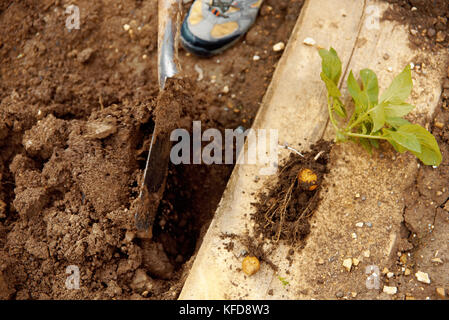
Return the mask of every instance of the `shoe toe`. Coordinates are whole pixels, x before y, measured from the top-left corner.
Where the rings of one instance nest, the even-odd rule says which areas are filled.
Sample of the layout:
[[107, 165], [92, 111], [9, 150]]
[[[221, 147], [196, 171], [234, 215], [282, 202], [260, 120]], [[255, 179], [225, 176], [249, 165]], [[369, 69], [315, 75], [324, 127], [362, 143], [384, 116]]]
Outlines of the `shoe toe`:
[[[217, 29], [216, 25], [210, 26], [203, 26], [200, 24], [208, 24], [204, 21], [195, 26], [191, 28], [189, 25], [187, 18], [182, 24], [180, 36], [183, 44], [186, 49], [196, 54], [203, 56], [210, 56], [215, 54], [240, 37], [241, 34], [234, 32], [229, 32], [225, 34], [224, 30]], [[200, 32], [195, 33], [195, 30], [201, 30], [203, 35], [205, 30], [209, 30], [210, 37], [200, 35]], [[220, 38], [213, 37], [214, 34], [219, 35], [224, 35]], [[215, 33], [211, 32], [215, 29]]]

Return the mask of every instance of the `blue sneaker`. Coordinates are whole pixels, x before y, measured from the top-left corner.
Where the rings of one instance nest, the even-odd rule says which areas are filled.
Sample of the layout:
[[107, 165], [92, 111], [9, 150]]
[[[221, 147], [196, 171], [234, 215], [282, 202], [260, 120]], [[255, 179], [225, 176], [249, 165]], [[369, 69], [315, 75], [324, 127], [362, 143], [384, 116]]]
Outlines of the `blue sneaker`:
[[263, 0], [195, 0], [190, 9], [182, 25], [180, 37], [183, 47], [187, 50], [199, 56], [208, 57], [219, 53], [230, 47], [242, 37], [249, 29], [255, 21]]

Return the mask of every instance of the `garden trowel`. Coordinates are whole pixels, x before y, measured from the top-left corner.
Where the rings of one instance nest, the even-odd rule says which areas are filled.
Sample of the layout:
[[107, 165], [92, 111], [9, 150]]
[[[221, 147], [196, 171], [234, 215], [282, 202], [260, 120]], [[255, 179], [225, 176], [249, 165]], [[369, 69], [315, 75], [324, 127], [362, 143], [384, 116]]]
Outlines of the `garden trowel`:
[[[153, 226], [158, 207], [163, 195], [165, 187], [171, 147], [170, 137], [170, 133], [163, 129], [171, 126], [162, 115], [166, 114], [162, 108], [171, 107], [160, 103], [159, 98], [155, 111], [155, 123], [143, 176], [140, 190], [135, 209], [135, 222], [138, 232], [138, 237], [151, 239]], [[166, 83], [167, 79], [174, 77], [179, 72], [179, 66], [177, 60], [177, 44], [176, 39], [179, 29], [180, 9], [180, 0], [158, 0], [158, 77], [160, 92], [162, 96]]]

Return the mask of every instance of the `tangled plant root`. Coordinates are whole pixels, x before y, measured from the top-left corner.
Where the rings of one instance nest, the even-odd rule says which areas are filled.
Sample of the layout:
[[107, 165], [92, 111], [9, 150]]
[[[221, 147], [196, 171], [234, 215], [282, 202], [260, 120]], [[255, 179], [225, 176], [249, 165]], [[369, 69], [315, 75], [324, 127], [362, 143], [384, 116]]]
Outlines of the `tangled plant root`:
[[[274, 224], [272, 217], [278, 213], [279, 215], [279, 223], [277, 223], [277, 229], [276, 234], [273, 240], [277, 242], [281, 239], [281, 234], [285, 228], [284, 227], [285, 223], [285, 219], [287, 212], [288, 207], [291, 202], [293, 192], [295, 188], [300, 188], [300, 182], [295, 178], [291, 183], [281, 202], [276, 203], [272, 207], [272, 209], [270, 214], [270, 218], [268, 218], [268, 211], [266, 215], [267, 219], [267, 226], [270, 224]], [[292, 236], [293, 243], [294, 242], [298, 241], [300, 235], [299, 230], [304, 219], [309, 217], [313, 211], [309, 209], [311, 208], [313, 201], [309, 201], [307, 205], [301, 212], [293, 223]], [[310, 200], [315, 200], [318, 194], [317, 189], [318, 185], [315, 184], [313, 189], [307, 190], [307, 189], [302, 192], [312, 192], [314, 193]], [[311, 170], [309, 169], [303, 169], [300, 171], [307, 170]]]
[[253, 205], [257, 208], [257, 212], [253, 215], [256, 222], [256, 233], [262, 233], [265, 238], [269, 238], [276, 243], [282, 240], [286, 240], [292, 244], [298, 243], [306, 237], [309, 232], [310, 227], [308, 221], [318, 204], [322, 178], [327, 171], [327, 163], [329, 159], [329, 154], [330, 144], [321, 140], [317, 145], [312, 147], [312, 151], [305, 154], [304, 158], [292, 153], [287, 161], [278, 174], [278, 182], [270, 187], [268, 193], [263, 193], [259, 194], [259, 202]]

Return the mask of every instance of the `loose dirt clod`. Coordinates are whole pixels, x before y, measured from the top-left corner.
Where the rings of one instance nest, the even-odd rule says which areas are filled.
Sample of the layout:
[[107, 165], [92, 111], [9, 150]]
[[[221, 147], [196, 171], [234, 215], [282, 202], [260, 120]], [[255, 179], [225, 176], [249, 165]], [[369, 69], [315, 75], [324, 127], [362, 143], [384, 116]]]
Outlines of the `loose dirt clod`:
[[161, 244], [152, 242], [151, 240], [144, 239], [142, 240], [143, 260], [143, 265], [150, 274], [158, 278], [165, 279], [170, 279], [174, 270], [174, 267], [171, 263], [166, 254], [162, 245]]
[[2, 272], [0, 270], [0, 298], [1, 300], [5, 300], [9, 298], [12, 292], [12, 290], [10, 289]]
[[102, 122], [98, 121], [89, 122], [86, 126], [87, 131], [86, 136], [86, 138], [95, 139], [103, 139], [113, 134], [117, 131], [117, 128], [115, 118], [111, 118], [111, 120], [106, 122]]

